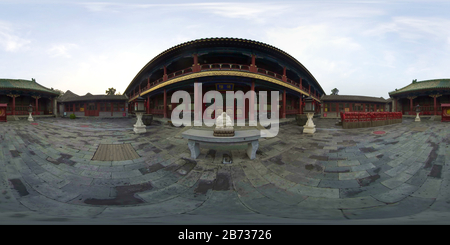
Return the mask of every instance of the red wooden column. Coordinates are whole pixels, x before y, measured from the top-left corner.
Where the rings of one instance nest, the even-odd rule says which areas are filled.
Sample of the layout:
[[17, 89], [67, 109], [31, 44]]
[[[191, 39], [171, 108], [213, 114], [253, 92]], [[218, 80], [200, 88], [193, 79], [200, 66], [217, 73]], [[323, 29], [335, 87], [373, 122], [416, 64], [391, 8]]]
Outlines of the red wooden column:
[[199, 72], [201, 70], [200, 67], [198, 60], [198, 54], [193, 54], [193, 72]]
[[199, 93], [198, 87], [194, 82], [194, 119], [195, 121], [200, 120], [199, 116], [197, 112], [199, 109], [199, 104], [200, 102], [198, 97], [199, 97], [198, 93]]
[[37, 96], [33, 96], [31, 97], [35, 99], [35, 115], [39, 114], [38, 113], [39, 108], [38, 107], [38, 99], [41, 97]]
[[286, 71], [286, 67], [283, 67], [283, 72], [282, 81], [287, 82]]
[[150, 95], [148, 95], [147, 100], [147, 114], [148, 114], [152, 113], [150, 111]]
[[303, 90], [302, 82], [302, 78], [300, 78], [299, 85], [300, 90]]
[[410, 98], [410, 111], [413, 111], [413, 100], [414, 99]]
[[[256, 122], [256, 119], [254, 117], [255, 98], [254, 93], [251, 93], [249, 109], [250, 118], [251, 120], [255, 120]], [[255, 84], [254, 80], [252, 80], [251, 89], [251, 91], [255, 92]]]
[[435, 95], [430, 95], [430, 97], [433, 97], [434, 101], [434, 115], [437, 115], [437, 97], [443, 96], [438, 94], [437, 94]]
[[302, 97], [300, 94], [299, 103], [299, 114], [302, 114]]
[[163, 96], [164, 100], [163, 98], [164, 103], [163, 108], [163, 118], [167, 118], [167, 93], [165, 88], [164, 91], [164, 98]]
[[7, 96], [12, 98], [12, 115], [15, 115], [15, 98], [20, 96], [21, 95], [9, 94]]
[[56, 113], [54, 113], [54, 102], [55, 98], [51, 98], [51, 110], [52, 114], [56, 115]]
[[414, 111], [413, 110], [413, 99], [417, 98], [417, 96], [413, 96], [411, 97], [407, 97], [410, 101], [410, 112]]
[[166, 66], [164, 66], [164, 70], [163, 81], [167, 81], [168, 79], [167, 71]]
[[435, 95], [433, 96], [434, 102], [434, 115], [437, 115], [437, 95]]
[[310, 97], [311, 95], [311, 85], [309, 83], [309, 93], [308, 91]]
[[283, 95], [283, 102], [282, 109], [283, 107], [282, 112], [282, 117], [280, 118], [286, 118], [286, 91], [284, 88]]
[[18, 95], [14, 95], [12, 96], [13, 100], [12, 113], [12, 115], [15, 115], [15, 99], [17, 96]]
[[255, 73], [257, 72], [256, 63], [256, 56], [252, 54], [252, 61], [249, 69], [251, 73], [252, 72], [256, 72]]
[[340, 113], [339, 112], [339, 102], [336, 102], [336, 111], [338, 118], [339, 116]]

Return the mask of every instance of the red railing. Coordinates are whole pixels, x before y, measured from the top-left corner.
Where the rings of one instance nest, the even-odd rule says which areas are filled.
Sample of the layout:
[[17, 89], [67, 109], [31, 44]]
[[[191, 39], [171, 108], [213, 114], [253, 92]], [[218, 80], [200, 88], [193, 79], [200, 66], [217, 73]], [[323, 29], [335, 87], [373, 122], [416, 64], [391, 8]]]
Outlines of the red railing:
[[201, 71], [223, 70], [231, 70], [244, 71], [248, 71], [250, 70], [248, 65], [244, 65], [227, 63], [215, 63], [211, 64], [205, 64], [201, 65]]
[[[250, 65], [246, 65], [229, 63], [214, 63], [212, 64], [206, 64], [200, 65], [200, 71], [226, 70], [243, 71], [250, 72]], [[156, 85], [160, 84], [166, 80], [192, 73], [194, 68], [190, 67], [185, 69], [181, 70], [168, 74], [167, 74], [166, 78], [162, 77], [154, 81], [149, 83], [138, 91], [138, 93], [133, 93], [132, 97], [147, 90]], [[261, 68], [257, 68], [257, 73], [269, 76], [282, 81], [290, 84], [300, 89], [306, 93], [309, 93], [304, 88], [300, 88], [300, 84], [288, 78], [285, 78], [285, 81], [283, 81], [283, 75], [267, 70]], [[311, 93], [311, 97], [318, 99], [320, 98]]]
[[402, 119], [402, 112], [340, 112], [341, 120], [343, 128], [353, 128], [366, 127], [381, 126], [396, 123], [401, 123]]

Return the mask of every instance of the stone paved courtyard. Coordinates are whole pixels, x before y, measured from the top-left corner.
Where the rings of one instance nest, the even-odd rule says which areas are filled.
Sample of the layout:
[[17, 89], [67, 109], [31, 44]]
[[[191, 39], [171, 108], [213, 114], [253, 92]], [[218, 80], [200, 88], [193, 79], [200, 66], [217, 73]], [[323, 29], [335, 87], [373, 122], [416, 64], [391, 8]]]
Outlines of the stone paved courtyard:
[[[186, 139], [181, 138], [181, 132], [187, 128], [177, 128], [155, 121], [144, 134], [135, 134], [132, 129], [136, 119], [66, 119], [44, 118], [31, 123], [25, 120], [0, 123], [0, 224], [31, 223], [93, 224], [100, 223], [163, 224], [393, 224], [450, 223], [450, 191], [449, 186], [450, 142], [450, 124], [424, 119], [415, 123], [413, 118], [405, 118], [401, 124], [372, 128], [344, 130], [329, 119], [315, 119], [317, 130], [314, 135], [302, 134], [303, 128], [293, 123], [282, 124], [278, 136], [261, 140], [256, 160], [249, 160], [246, 154], [246, 146], [220, 147], [202, 147], [199, 159], [191, 159]], [[115, 161], [92, 160], [100, 145], [130, 144], [139, 157], [131, 160]], [[232, 164], [222, 164], [224, 154], [231, 154]]]

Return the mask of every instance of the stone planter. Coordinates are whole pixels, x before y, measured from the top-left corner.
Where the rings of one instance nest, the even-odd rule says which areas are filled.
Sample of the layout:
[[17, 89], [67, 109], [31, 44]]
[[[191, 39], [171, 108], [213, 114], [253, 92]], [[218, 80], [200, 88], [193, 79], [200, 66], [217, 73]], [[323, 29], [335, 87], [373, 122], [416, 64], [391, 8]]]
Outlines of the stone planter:
[[153, 115], [151, 114], [144, 114], [142, 117], [142, 121], [144, 125], [148, 126], [151, 125], [153, 119]]
[[297, 114], [296, 117], [296, 121], [299, 126], [305, 126], [306, 123], [308, 119], [306, 114]]

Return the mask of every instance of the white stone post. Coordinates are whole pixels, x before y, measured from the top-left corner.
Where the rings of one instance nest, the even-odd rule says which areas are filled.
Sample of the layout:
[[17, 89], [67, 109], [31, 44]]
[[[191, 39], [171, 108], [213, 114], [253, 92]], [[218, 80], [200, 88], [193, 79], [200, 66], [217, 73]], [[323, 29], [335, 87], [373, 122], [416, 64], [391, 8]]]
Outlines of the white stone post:
[[415, 113], [417, 114], [415, 120], [416, 122], [420, 122], [421, 121], [419, 116], [419, 112]]
[[146, 127], [143, 123], [142, 120], [143, 112], [136, 112], [137, 122], [134, 126], [134, 132], [138, 134], [141, 133], [145, 133], [146, 131]]
[[310, 134], [314, 134], [316, 130], [312, 119], [314, 115], [314, 112], [307, 112], [307, 117], [308, 119], [304, 127], [303, 133]]
[[31, 114], [33, 113], [29, 112], [28, 122], [29, 120], [31, 122], [35, 120], [33, 119]]

